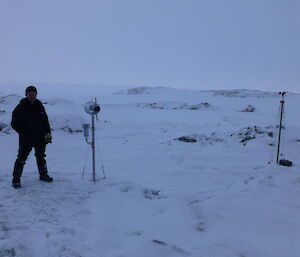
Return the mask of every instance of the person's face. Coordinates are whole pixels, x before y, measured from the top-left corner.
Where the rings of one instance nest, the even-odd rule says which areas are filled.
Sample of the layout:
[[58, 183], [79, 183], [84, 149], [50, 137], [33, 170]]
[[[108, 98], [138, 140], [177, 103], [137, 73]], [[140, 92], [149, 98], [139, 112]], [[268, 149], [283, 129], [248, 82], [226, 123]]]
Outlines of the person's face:
[[38, 93], [34, 92], [30, 91], [32, 92], [28, 92], [26, 97], [30, 102], [34, 102], [32, 101], [36, 100], [37, 94]]

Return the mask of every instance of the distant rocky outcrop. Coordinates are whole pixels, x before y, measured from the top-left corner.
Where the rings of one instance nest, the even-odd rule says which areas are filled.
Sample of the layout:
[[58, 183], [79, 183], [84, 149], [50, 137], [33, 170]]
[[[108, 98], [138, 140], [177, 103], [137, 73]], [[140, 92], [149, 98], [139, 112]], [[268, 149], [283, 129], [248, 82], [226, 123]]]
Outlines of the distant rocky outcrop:
[[120, 104], [105, 104], [104, 106], [110, 107], [113, 108], [148, 108], [152, 109], [169, 110], [216, 110], [216, 108], [210, 104], [206, 102], [195, 104], [190, 104], [181, 102], [177, 102], [173, 101], [175, 102], [161, 102], [141, 103]]
[[172, 90], [171, 88], [161, 87], [134, 87], [136, 88], [127, 89], [129, 90], [121, 91], [114, 94], [121, 95], [137, 95], [150, 94], [151, 92], [163, 89], [168, 89]]
[[155, 103], [139, 104], [138, 103], [138, 107], [144, 107], [154, 109], [165, 109], [184, 110], [198, 110], [209, 109], [213, 109], [212, 105], [206, 102], [197, 104], [192, 104], [176, 102], [153, 102]]
[[265, 97], [274, 97], [279, 96], [278, 92], [272, 92], [256, 90], [241, 89], [229, 90], [194, 90], [182, 89], [166, 87], [136, 87], [134, 88], [133, 88], [117, 92], [117, 93], [114, 94], [121, 95], [138, 95], [161, 94], [170, 94], [174, 93], [179, 94], [197, 94], [200, 96], [204, 94], [215, 96], [236, 97], [242, 98], [253, 97], [258, 97], [256, 98]]
[[210, 92], [215, 96], [236, 97], [244, 98], [251, 97], [258, 97], [256, 98], [265, 97], [271, 97], [278, 96], [278, 93], [274, 92], [269, 92], [257, 90], [238, 89], [236, 90], [211, 90], [206, 92]]

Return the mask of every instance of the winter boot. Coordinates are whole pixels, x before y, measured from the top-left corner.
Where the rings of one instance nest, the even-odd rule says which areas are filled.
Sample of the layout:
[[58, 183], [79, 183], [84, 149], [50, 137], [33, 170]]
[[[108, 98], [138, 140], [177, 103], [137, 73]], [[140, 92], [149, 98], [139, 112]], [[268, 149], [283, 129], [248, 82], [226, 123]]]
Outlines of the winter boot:
[[12, 187], [13, 186], [15, 188], [19, 188], [21, 187], [20, 178], [22, 174], [25, 163], [25, 162], [18, 159], [15, 162], [13, 173]]
[[48, 171], [47, 166], [45, 159], [37, 159], [37, 163], [40, 176], [40, 180], [45, 182], [49, 182], [49, 183], [53, 181], [53, 178], [48, 175]]
[[53, 180], [52, 176], [51, 178], [48, 174], [46, 175], [40, 175], [40, 180], [46, 182], [51, 183]]
[[12, 186], [16, 189], [21, 187], [20, 178], [18, 177], [14, 177], [12, 181]]

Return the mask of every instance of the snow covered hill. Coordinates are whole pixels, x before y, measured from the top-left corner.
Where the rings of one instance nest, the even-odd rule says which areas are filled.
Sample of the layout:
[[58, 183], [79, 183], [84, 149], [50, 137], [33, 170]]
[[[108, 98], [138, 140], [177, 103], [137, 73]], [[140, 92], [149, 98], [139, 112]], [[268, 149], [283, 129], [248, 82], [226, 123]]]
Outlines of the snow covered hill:
[[[274, 164], [276, 150], [278, 115], [280, 97], [277, 93], [246, 90], [210, 91], [192, 91], [179, 89], [138, 87], [133, 88], [74, 86], [41, 87], [38, 97], [44, 102], [53, 131], [53, 143], [47, 147], [47, 157], [49, 169], [54, 178], [54, 184], [44, 184], [38, 180], [38, 174], [33, 152], [30, 156], [25, 167], [20, 191], [11, 188], [11, 172], [17, 152], [18, 136], [9, 126], [12, 110], [22, 97], [23, 88], [0, 86], [0, 151], [1, 155], [0, 172], [0, 256], [35, 257], [101, 257], [175, 257], [179, 256], [212, 257], [298, 257], [300, 252], [299, 240], [300, 236], [299, 212], [300, 178], [299, 158], [300, 154], [300, 122], [298, 116], [299, 94], [286, 94], [286, 116], [284, 127], [283, 157], [292, 160], [295, 165], [289, 168]], [[95, 95], [102, 108], [97, 123], [97, 176], [102, 179], [101, 156], [107, 178], [95, 184], [91, 182], [91, 157], [81, 131], [81, 125], [91, 119], [83, 110], [83, 105]], [[87, 155], [88, 157], [84, 175], [82, 170]]]

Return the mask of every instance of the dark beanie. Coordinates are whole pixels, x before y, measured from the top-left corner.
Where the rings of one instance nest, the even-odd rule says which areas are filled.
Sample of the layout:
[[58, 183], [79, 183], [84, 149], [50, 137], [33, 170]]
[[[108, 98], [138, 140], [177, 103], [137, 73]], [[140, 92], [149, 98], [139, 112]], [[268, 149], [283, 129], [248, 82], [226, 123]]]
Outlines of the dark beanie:
[[37, 90], [36, 87], [32, 86], [28, 86], [25, 91], [25, 95], [26, 97], [28, 93], [31, 92], [36, 92], [37, 94]]

